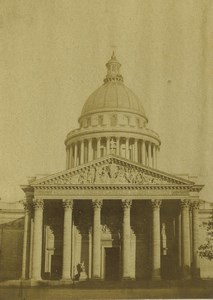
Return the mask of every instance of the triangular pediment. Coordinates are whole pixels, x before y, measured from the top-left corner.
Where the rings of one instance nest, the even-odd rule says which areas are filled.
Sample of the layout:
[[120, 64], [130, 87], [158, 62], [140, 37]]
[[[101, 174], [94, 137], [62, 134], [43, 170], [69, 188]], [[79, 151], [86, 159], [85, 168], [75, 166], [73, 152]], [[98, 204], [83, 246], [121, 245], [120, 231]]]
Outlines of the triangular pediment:
[[195, 183], [190, 181], [146, 166], [136, 163], [130, 162], [130, 161], [114, 155], [109, 155], [109, 156], [95, 160], [89, 163], [55, 174], [39, 179], [35, 180], [32, 184], [32, 186], [39, 186], [43, 185], [47, 186], [60, 185], [99, 185], [192, 185]]

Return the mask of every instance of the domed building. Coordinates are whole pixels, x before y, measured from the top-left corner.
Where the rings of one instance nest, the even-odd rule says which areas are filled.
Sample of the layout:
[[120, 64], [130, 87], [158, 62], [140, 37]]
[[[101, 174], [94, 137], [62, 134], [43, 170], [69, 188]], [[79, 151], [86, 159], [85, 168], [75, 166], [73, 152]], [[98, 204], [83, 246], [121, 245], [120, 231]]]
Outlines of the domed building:
[[148, 128], [148, 120], [140, 99], [124, 83], [120, 70], [121, 65], [113, 54], [107, 65], [107, 74], [102, 85], [89, 96], [84, 105], [78, 120], [79, 128], [68, 133], [65, 141], [66, 149], [66, 170], [41, 178], [32, 177], [27, 184], [21, 186], [25, 194], [24, 206], [25, 210], [22, 261], [22, 278], [35, 281], [52, 280], [61, 280], [65, 282], [93, 280], [143, 280], [176, 279], [200, 277], [201, 269], [197, 250], [200, 244], [199, 237], [199, 225], [202, 221], [200, 207], [204, 210], [204, 205], [198, 195], [204, 185], [198, 185], [190, 178], [175, 176], [162, 171], [157, 168], [158, 156], [161, 143], [158, 134]]
[[111, 154], [113, 154], [131, 161], [155, 168], [157, 167], [157, 155], [160, 145], [160, 141], [159, 137], [154, 131], [150, 130], [146, 127], [148, 120], [145, 114], [144, 109], [140, 100], [129, 88], [124, 85], [122, 76], [120, 73], [120, 64], [116, 59], [114, 53], [106, 65], [107, 69], [107, 74], [103, 85], [90, 95], [83, 107], [79, 121], [79, 129], [73, 131], [69, 133], [65, 142], [67, 151], [67, 169], [71, 168]]

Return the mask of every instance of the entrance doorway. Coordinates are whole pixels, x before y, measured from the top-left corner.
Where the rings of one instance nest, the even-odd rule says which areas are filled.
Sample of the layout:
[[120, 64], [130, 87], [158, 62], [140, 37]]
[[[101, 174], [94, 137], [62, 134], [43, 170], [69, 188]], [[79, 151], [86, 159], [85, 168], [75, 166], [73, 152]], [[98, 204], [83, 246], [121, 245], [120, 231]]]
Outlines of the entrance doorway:
[[51, 279], [55, 279], [57, 280], [61, 278], [62, 272], [62, 256], [60, 255], [52, 255], [51, 268]]
[[105, 280], [119, 280], [119, 248], [117, 247], [114, 247], [110, 248], [105, 248]]

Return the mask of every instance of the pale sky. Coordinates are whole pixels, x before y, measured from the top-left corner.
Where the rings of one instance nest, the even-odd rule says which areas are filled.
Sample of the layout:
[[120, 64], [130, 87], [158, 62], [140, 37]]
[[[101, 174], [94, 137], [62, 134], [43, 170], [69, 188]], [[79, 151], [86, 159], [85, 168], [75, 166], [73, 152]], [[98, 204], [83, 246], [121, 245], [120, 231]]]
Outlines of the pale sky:
[[26, 183], [26, 177], [38, 174], [54, 173], [65, 169], [65, 150], [64, 141], [67, 133], [78, 126], [77, 121], [84, 103], [90, 94], [101, 85], [106, 73], [105, 64], [111, 56], [112, 46], [116, 46], [116, 55], [122, 66], [121, 70], [125, 84], [135, 92], [142, 101], [149, 122], [148, 127], [159, 133], [162, 142], [160, 154], [159, 169], [171, 173], [187, 173], [200, 176], [198, 182], [206, 185], [201, 195], [202, 199], [213, 201], [212, 193], [213, 163], [213, 20], [213, 1], [201, 0], [110, 0], [106, 1], [94, 0], [0, 0], [0, 109], [1, 113], [0, 124], [0, 196], [3, 201], [17, 201], [25, 197], [19, 186]]

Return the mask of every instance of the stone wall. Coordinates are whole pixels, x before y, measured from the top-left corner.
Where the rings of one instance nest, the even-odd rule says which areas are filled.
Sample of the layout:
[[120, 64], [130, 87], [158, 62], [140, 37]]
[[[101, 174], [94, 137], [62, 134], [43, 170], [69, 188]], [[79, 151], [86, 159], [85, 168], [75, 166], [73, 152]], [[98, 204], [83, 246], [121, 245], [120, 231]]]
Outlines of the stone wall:
[[22, 259], [23, 244], [24, 222], [24, 218], [20, 218], [8, 223], [0, 224], [0, 279], [18, 279], [21, 277]]

